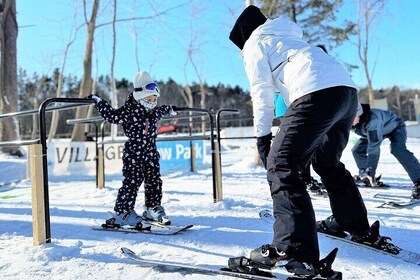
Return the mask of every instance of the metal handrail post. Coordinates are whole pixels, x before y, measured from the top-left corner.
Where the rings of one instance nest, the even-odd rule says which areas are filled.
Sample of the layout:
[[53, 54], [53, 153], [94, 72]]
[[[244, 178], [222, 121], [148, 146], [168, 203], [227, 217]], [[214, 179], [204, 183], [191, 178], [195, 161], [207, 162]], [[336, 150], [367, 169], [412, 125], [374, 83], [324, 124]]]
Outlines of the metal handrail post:
[[95, 122], [94, 124], [95, 128], [95, 156], [96, 174], [96, 185], [97, 189], [99, 185], [98, 174], [99, 166], [99, 162], [98, 155], [99, 157], [98, 140], [98, 126]]
[[218, 111], [216, 115], [216, 123], [217, 137], [217, 141], [220, 148], [220, 139], [221, 141], [220, 132], [220, 117], [221, 113], [225, 112], [229, 112], [237, 114], [241, 113], [240, 112], [240, 110], [234, 109], [222, 109]]
[[44, 185], [44, 193], [45, 221], [46, 243], [51, 243], [50, 215], [49, 206], [49, 195], [48, 188], [49, 190], [48, 179], [48, 167], [47, 154], [46, 131], [46, 125], [45, 116], [46, 108], [49, 104], [54, 102], [71, 103], [83, 103], [81, 104], [90, 103], [94, 103], [94, 100], [89, 99], [77, 98], [51, 98], [44, 101], [41, 105], [39, 109], [39, 113], [40, 143], [42, 146], [42, 159], [44, 179], [43, 183]]
[[232, 109], [222, 109], [218, 111], [217, 110], [216, 118], [217, 140], [217, 144], [215, 150], [215, 159], [214, 172], [216, 180], [216, 190], [217, 197], [216, 195], [216, 200], [219, 201], [223, 199], [222, 177], [222, 170], [221, 153], [220, 132], [220, 117], [223, 112], [230, 112], [238, 114], [240, 110]]
[[217, 193], [217, 189], [216, 168], [216, 164], [217, 164], [214, 134], [214, 119], [210, 111], [206, 109], [193, 108], [183, 107], [179, 108], [178, 106], [177, 111], [185, 111], [202, 112], [207, 114], [209, 118], [210, 126], [210, 138], [211, 146], [212, 162], [212, 166], [213, 188], [213, 198], [214, 202], [218, 202], [219, 201]]

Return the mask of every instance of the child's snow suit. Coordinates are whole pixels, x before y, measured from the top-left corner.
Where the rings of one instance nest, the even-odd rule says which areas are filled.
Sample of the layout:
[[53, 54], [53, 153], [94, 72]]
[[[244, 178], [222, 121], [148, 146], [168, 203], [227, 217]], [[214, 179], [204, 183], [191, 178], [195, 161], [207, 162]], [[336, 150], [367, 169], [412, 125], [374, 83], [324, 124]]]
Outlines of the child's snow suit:
[[121, 124], [128, 139], [124, 146], [123, 155], [123, 174], [124, 178], [122, 187], [119, 190], [114, 209], [117, 214], [125, 213], [134, 209], [138, 190], [144, 180], [145, 204], [146, 207], [153, 207], [161, 204], [162, 192], [162, 184], [159, 161], [160, 157], [156, 147], [157, 127], [159, 121], [163, 115], [168, 114], [173, 110], [172, 106], [166, 105], [156, 107], [152, 110], [148, 110], [137, 102], [131, 93], [123, 106], [117, 109], [112, 108], [109, 103], [104, 100], [96, 103], [96, 107], [103, 118], [107, 121], [114, 124]]

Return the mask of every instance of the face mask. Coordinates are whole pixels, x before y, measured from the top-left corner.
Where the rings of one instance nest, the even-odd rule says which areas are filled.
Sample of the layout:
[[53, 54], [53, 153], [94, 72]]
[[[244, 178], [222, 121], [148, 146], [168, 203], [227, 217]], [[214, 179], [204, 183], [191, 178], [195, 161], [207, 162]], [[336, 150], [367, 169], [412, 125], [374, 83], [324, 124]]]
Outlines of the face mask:
[[152, 101], [148, 101], [144, 99], [139, 99], [138, 102], [147, 109], [150, 110], [151, 110], [156, 107], [157, 103], [157, 98], [156, 101], [150, 102]]

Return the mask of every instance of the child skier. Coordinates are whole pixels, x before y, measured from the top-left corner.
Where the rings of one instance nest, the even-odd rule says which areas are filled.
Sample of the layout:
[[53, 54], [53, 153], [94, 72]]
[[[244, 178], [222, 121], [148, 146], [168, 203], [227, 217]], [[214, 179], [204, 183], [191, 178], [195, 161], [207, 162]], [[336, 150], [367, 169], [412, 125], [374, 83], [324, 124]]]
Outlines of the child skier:
[[[158, 98], [160, 93], [157, 83], [153, 81], [148, 72], [140, 72], [135, 75], [133, 83], [134, 87], [134, 91], [129, 95], [124, 105], [117, 109], [112, 108], [106, 101], [95, 95], [90, 96], [95, 100], [95, 106], [103, 118], [107, 121], [114, 124], [121, 124], [128, 139], [124, 146], [123, 157], [123, 174], [124, 178], [115, 203], [113, 218], [107, 220], [107, 224], [114, 226], [128, 225], [133, 226], [141, 225], [143, 219], [156, 221], [161, 224], [165, 225], [169, 225], [170, 221], [161, 205], [162, 193], [162, 182], [160, 173], [159, 154], [156, 147], [157, 125], [162, 116], [166, 114], [176, 115], [174, 106], [163, 105], [156, 108]], [[139, 188], [144, 180], [145, 204], [145, 210], [142, 217], [137, 214], [134, 210], [137, 195]]]

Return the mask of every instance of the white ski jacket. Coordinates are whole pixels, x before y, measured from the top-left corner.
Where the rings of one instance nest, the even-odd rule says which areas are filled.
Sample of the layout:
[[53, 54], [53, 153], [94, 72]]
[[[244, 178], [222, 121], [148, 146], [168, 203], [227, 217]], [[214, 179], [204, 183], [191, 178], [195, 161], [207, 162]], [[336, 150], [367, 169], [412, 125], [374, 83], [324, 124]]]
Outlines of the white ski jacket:
[[307, 94], [323, 89], [338, 86], [345, 86], [357, 88], [350, 76], [340, 63], [324, 52], [321, 48], [313, 46], [302, 40], [303, 32], [297, 24], [285, 17], [279, 17], [272, 20], [268, 19], [265, 23], [254, 30], [250, 37], [246, 42], [242, 51], [246, 73], [250, 84], [250, 90], [253, 103], [254, 125], [256, 137], [264, 136], [270, 133], [274, 114], [274, 96], [277, 91], [282, 95], [287, 106], [297, 99]]

